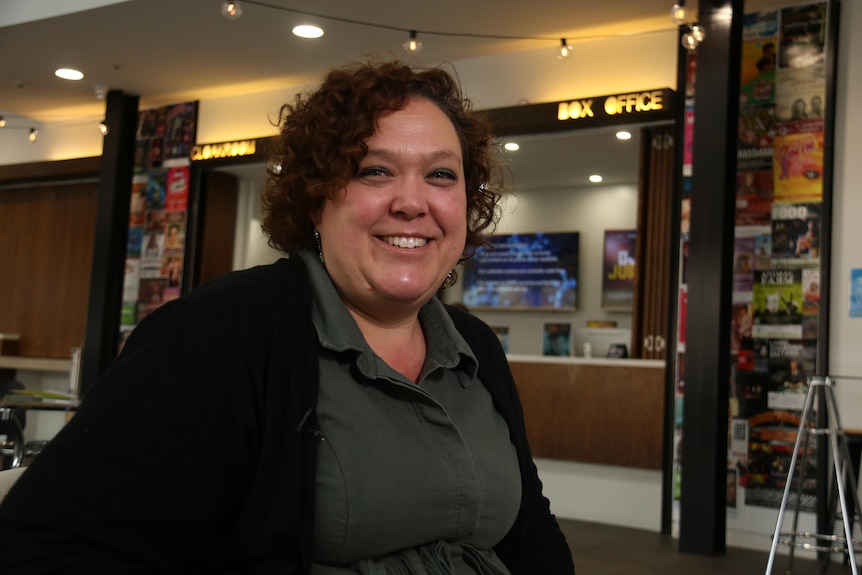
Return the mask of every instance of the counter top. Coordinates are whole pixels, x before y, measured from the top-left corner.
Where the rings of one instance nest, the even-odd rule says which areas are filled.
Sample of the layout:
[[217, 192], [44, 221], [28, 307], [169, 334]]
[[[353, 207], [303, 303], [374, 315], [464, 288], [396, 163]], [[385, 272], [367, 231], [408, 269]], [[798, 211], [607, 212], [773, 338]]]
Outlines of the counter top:
[[0, 355], [0, 368], [23, 370], [61, 372], [69, 372], [71, 368], [71, 359], [61, 358], [45, 358], [5, 355]]
[[593, 357], [589, 358], [581, 357], [559, 356], [549, 356], [518, 354], [508, 354], [507, 357], [510, 363], [536, 363], [562, 365], [579, 365], [625, 367], [666, 368], [666, 360], [651, 360], [631, 358], [622, 359], [618, 358]]

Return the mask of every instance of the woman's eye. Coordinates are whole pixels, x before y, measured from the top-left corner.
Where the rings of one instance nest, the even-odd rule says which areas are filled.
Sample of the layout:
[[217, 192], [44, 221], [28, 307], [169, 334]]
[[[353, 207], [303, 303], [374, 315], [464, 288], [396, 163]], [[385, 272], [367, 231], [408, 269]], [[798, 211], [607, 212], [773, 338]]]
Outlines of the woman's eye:
[[373, 166], [369, 167], [363, 168], [359, 171], [359, 177], [367, 177], [382, 176], [388, 174], [388, 171], [384, 168], [377, 166]]
[[457, 180], [457, 175], [453, 171], [444, 169], [435, 170], [430, 173], [430, 178], [435, 179], [440, 179]]

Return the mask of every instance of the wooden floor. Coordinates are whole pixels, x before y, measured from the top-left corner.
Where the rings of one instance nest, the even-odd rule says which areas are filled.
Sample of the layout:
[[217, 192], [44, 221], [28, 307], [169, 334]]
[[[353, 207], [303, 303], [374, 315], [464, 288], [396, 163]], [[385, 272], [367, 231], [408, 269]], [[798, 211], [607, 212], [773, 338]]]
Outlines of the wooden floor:
[[[723, 556], [709, 557], [678, 552], [678, 541], [670, 536], [642, 530], [560, 519], [561, 526], [572, 550], [577, 575], [713, 575], [717, 574], [750, 575], [814, 575], [822, 573], [814, 552], [800, 550], [795, 552], [791, 571], [787, 555], [778, 554], [774, 560], [772, 574], [766, 574], [770, 550], [758, 551], [745, 549], [729, 548]], [[843, 575], [851, 573], [851, 568], [833, 560], [824, 572], [829, 575]]]

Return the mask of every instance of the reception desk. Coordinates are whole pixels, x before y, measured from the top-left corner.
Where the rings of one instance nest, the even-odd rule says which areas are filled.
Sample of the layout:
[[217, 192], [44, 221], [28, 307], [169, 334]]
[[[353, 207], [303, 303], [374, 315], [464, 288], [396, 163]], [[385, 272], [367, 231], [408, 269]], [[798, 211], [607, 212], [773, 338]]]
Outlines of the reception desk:
[[665, 362], [661, 360], [571, 358], [509, 355], [509, 361], [523, 405], [528, 435], [534, 457], [658, 470], [662, 469], [663, 439], [665, 408]]

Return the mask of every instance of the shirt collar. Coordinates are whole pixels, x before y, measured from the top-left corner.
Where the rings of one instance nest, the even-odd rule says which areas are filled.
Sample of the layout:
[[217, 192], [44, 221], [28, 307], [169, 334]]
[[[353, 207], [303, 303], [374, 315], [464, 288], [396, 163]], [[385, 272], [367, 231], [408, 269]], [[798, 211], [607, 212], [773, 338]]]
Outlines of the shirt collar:
[[[365, 340], [354, 319], [343, 303], [316, 251], [311, 248], [304, 248], [296, 252], [308, 268], [313, 298], [312, 317], [321, 346], [336, 352], [355, 352], [357, 367], [370, 377], [378, 377], [377, 357]], [[419, 318], [426, 336], [427, 347], [425, 365], [422, 371], [422, 378], [436, 368], [460, 368], [471, 377], [460, 380], [468, 382], [474, 378], [478, 371], [478, 363], [472, 350], [457, 330], [441, 302], [435, 296], [420, 309]]]

